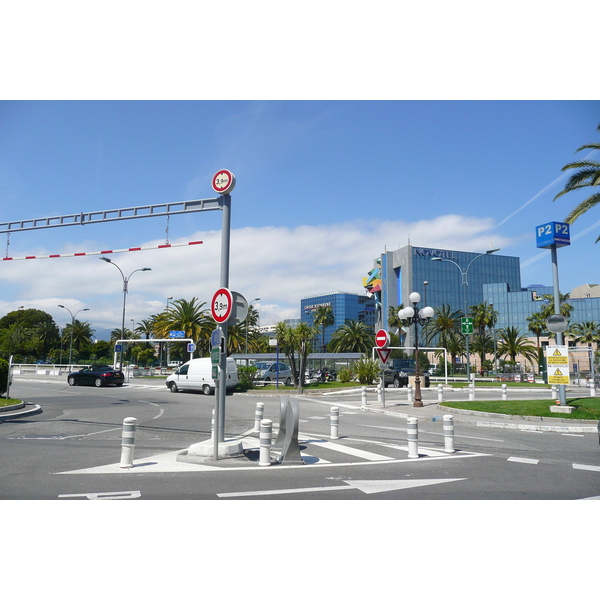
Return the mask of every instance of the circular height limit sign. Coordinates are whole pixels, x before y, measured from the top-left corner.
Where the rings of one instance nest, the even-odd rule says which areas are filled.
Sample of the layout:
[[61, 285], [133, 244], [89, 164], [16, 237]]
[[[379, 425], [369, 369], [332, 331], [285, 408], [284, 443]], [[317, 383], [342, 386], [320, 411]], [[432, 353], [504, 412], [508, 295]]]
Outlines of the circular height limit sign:
[[218, 323], [224, 323], [229, 319], [232, 313], [233, 303], [232, 295], [229, 289], [225, 288], [220, 288], [213, 296], [211, 307], [211, 313], [214, 320]]
[[235, 186], [236, 181], [235, 177], [231, 171], [224, 169], [220, 169], [214, 176], [212, 180], [212, 186], [215, 191], [220, 194], [224, 195], [228, 194], [232, 191]]

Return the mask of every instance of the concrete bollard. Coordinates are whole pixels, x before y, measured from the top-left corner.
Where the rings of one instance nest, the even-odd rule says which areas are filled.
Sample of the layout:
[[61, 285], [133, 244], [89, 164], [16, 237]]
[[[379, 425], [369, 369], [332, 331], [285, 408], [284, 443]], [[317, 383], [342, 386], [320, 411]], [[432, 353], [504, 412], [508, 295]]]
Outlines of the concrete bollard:
[[442, 384], [438, 384], [437, 389], [438, 398], [438, 402], [441, 403], [443, 400], [443, 386]]
[[558, 398], [558, 390], [556, 385], [553, 385], [551, 388], [552, 400], [557, 400]]
[[502, 384], [502, 400], [507, 400], [507, 388], [506, 384]]
[[412, 385], [408, 385], [406, 388], [408, 391], [408, 402], [409, 404], [412, 403], [413, 399], [413, 392]]
[[367, 404], [367, 388], [364, 386], [363, 385], [361, 392], [361, 400], [362, 406], [366, 406]]
[[445, 453], [454, 453], [454, 432], [453, 415], [444, 415], [443, 420], [443, 428], [445, 448]]
[[475, 399], [475, 394], [474, 383], [470, 383], [472, 384], [469, 384], [469, 400], [472, 401]]
[[260, 423], [263, 419], [264, 411], [264, 403], [258, 402], [255, 409], [255, 415], [254, 432], [259, 434], [260, 430]]
[[407, 420], [407, 429], [408, 451], [408, 458], [419, 458], [418, 449], [418, 419], [415, 417], [409, 417]]
[[330, 412], [330, 439], [339, 439], [338, 431], [339, 427], [339, 407], [331, 407]]
[[259, 466], [271, 466], [270, 456], [272, 440], [272, 421], [268, 419], [263, 419], [260, 423], [260, 433], [259, 437], [260, 443]]
[[120, 465], [121, 468], [133, 468], [133, 460], [137, 419], [133, 417], [128, 417], [123, 420], [122, 443], [122, 449]]

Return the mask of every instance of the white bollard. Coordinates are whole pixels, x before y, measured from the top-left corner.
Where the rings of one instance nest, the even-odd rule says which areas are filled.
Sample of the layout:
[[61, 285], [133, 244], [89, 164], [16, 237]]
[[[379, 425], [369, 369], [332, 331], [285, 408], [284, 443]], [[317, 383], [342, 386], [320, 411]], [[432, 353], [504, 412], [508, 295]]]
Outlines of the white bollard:
[[254, 432], [259, 434], [260, 430], [260, 423], [263, 419], [264, 411], [264, 403], [258, 402], [255, 409], [255, 415]]
[[552, 400], [557, 400], [558, 398], [558, 391], [557, 386], [553, 385], [551, 388]]
[[438, 392], [438, 401], [440, 404], [443, 400], [443, 386], [442, 384], [438, 384], [437, 388]]
[[339, 407], [331, 407], [330, 412], [330, 439], [339, 439], [338, 433], [339, 425]]
[[382, 403], [382, 388], [381, 384], [378, 384], [377, 386], [377, 390], [378, 402], [381, 403]]
[[407, 420], [407, 430], [408, 452], [408, 458], [419, 458], [418, 449], [418, 419], [415, 417], [409, 417]]
[[259, 439], [260, 443], [259, 466], [271, 466], [270, 455], [272, 440], [272, 421], [268, 419], [263, 419], [260, 424], [260, 432]]
[[133, 460], [137, 419], [133, 417], [128, 417], [123, 420], [122, 443], [122, 449], [120, 465], [121, 468], [133, 468]]
[[502, 384], [502, 400], [507, 400], [507, 388], [506, 384]]
[[363, 385], [361, 392], [361, 398], [362, 406], [366, 406], [367, 404], [367, 388], [364, 386]]
[[593, 381], [590, 386], [590, 397], [595, 397], [596, 393], [595, 385]]
[[473, 401], [475, 397], [474, 384], [475, 383], [471, 383], [470, 385], [469, 383], [469, 400], [472, 401]]
[[454, 447], [454, 434], [453, 415], [444, 415], [443, 420], [443, 428], [445, 448], [445, 453], [451, 453], [455, 452]]
[[410, 384], [407, 386], [408, 398], [408, 402], [411, 403], [413, 402], [413, 389], [411, 385]]

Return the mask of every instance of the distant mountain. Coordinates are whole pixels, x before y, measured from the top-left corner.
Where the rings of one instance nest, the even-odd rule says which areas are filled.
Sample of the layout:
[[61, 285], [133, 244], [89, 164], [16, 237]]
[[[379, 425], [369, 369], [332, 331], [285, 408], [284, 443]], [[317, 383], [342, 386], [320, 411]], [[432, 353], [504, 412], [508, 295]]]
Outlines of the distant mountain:
[[97, 340], [110, 341], [111, 333], [112, 329], [98, 328], [94, 328], [95, 332], [94, 336]]

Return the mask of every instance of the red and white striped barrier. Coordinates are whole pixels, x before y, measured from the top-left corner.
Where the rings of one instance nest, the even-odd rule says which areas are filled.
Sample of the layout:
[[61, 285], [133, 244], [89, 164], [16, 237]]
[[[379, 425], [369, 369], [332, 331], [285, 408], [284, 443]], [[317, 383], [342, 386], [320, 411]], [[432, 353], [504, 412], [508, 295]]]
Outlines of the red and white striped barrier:
[[22, 260], [40, 259], [83, 256], [102, 255], [125, 252], [170, 248], [176, 247], [187, 246], [202, 244], [202, 241], [193, 241], [176, 244], [164, 244], [152, 247], [138, 247], [123, 249], [88, 252], [81, 252], [69, 254], [55, 254], [43, 256], [3, 257], [2, 261]]

